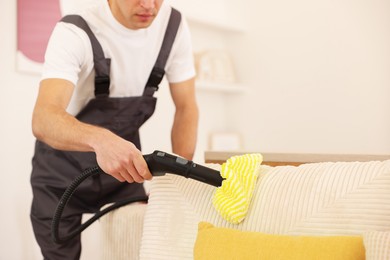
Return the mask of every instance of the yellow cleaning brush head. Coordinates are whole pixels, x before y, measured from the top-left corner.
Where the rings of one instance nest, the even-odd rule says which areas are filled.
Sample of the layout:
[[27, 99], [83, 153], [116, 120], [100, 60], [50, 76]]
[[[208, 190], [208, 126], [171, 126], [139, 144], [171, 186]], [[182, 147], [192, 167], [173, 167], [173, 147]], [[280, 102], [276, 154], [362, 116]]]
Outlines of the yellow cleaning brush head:
[[263, 159], [261, 154], [246, 154], [244, 155], [234, 156], [228, 159], [221, 167], [221, 176], [225, 179], [222, 183], [221, 187], [217, 188], [213, 198], [213, 204], [215, 208], [224, 219], [231, 223], [237, 224], [241, 222], [246, 216], [253, 193], [257, 178], [258, 178], [260, 167]]

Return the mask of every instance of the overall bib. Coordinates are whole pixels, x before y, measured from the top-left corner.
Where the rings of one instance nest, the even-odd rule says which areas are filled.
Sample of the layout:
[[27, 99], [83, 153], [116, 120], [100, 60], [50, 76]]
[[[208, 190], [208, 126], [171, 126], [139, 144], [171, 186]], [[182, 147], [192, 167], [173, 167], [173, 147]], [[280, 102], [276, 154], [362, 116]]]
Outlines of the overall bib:
[[[83, 18], [76, 15], [65, 16], [61, 21], [71, 23], [83, 29], [87, 34], [91, 42], [94, 57], [95, 77], [95, 97], [75, 117], [82, 122], [106, 128], [125, 139], [135, 144], [137, 148], [141, 149], [138, 129], [154, 112], [157, 99], [153, 96], [165, 73], [164, 68], [177, 32], [181, 18], [180, 13], [173, 8], [157, 60], [147, 82], [142, 96], [114, 98], [109, 97], [110, 76], [110, 60], [105, 58], [101, 46]], [[51, 222], [58, 203], [67, 186], [86, 169], [97, 165], [96, 156], [94, 152], [75, 152], [63, 151], [54, 149], [42, 142], [37, 140], [32, 165], [31, 183], [33, 192], [33, 198], [30, 216], [36, 239], [41, 248], [44, 258], [53, 260], [62, 259], [79, 259], [81, 251], [80, 235], [64, 244], [55, 244], [51, 237]], [[84, 181], [77, 189], [65, 209], [59, 229], [59, 234], [68, 234], [80, 225], [83, 213], [95, 213], [105, 204], [119, 201], [134, 197], [146, 196], [143, 184], [135, 183], [120, 182], [108, 174], [98, 174]]]

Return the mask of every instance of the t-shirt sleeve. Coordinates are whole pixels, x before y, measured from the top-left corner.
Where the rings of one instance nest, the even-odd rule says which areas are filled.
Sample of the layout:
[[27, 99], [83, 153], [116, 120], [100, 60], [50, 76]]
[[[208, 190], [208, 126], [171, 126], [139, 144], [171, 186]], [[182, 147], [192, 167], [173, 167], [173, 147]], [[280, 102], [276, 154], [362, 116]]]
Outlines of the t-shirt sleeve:
[[173, 83], [181, 82], [189, 79], [195, 76], [196, 72], [195, 72], [193, 51], [192, 48], [191, 37], [187, 22], [183, 17], [174, 43], [172, 49], [170, 56], [167, 63], [166, 71], [166, 75], [168, 82]]
[[78, 75], [82, 67], [86, 60], [85, 49], [90, 47], [86, 45], [86, 40], [88, 41], [87, 35], [79, 28], [71, 24], [67, 24], [63, 22], [59, 22], [55, 27], [49, 40], [45, 55], [45, 59], [41, 79], [54, 78], [59, 78], [67, 80], [71, 82], [75, 85], [77, 85], [78, 79]]

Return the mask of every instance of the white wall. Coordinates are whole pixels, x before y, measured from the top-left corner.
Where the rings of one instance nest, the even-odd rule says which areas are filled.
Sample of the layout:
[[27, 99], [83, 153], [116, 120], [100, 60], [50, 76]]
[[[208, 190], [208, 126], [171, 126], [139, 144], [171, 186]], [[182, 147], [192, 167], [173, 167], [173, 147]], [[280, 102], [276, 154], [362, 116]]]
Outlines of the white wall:
[[[237, 24], [248, 24], [243, 33], [217, 31], [197, 25], [191, 25], [194, 31], [194, 48], [199, 49], [210, 47], [222, 47], [231, 51], [236, 65], [239, 80], [246, 84], [248, 89], [244, 94], [231, 96], [215, 93], [199, 92], [198, 97], [201, 113], [197, 159], [201, 160], [207, 145], [207, 136], [211, 131], [228, 130], [241, 132], [244, 136], [245, 149], [266, 152], [368, 153], [373, 154], [390, 154], [390, 104], [388, 100], [390, 89], [390, 2], [385, 0], [363, 1], [342, 0], [338, 1], [246, 1], [231, 0], [217, 2], [211, 6], [201, 1], [194, 13], [199, 16], [214, 17], [218, 22], [237, 19]], [[39, 76], [19, 73], [15, 70], [16, 30], [16, 1], [0, 1], [0, 31], [3, 36], [0, 45], [0, 74], [2, 81], [0, 100], [1, 118], [1, 133], [0, 170], [2, 177], [0, 202], [2, 206], [0, 217], [1, 232], [0, 239], [0, 259], [40, 259], [30, 226], [29, 215], [31, 192], [29, 184], [30, 166], [34, 141], [30, 128], [31, 113], [37, 92]], [[142, 130], [143, 144], [146, 153], [155, 149], [169, 150], [169, 122], [171, 118], [172, 105], [169, 100], [167, 89], [163, 87], [158, 95], [167, 101], [158, 103], [159, 109], [154, 117]], [[85, 247], [85, 257], [91, 257], [98, 241], [93, 241]], [[97, 231], [88, 231], [92, 240]]]
[[251, 90], [246, 95], [231, 99], [232, 105], [229, 112], [233, 117], [231, 128], [244, 133], [246, 150], [275, 152], [390, 154], [390, 15], [390, 2], [386, 0], [362, 1], [311, 1], [307, 0], [289, 1], [278, 0], [276, 1], [250, 1], [245, 18], [253, 22], [249, 23], [248, 32], [244, 37], [232, 37], [229, 41], [234, 52], [236, 63], [241, 80], [248, 84]]

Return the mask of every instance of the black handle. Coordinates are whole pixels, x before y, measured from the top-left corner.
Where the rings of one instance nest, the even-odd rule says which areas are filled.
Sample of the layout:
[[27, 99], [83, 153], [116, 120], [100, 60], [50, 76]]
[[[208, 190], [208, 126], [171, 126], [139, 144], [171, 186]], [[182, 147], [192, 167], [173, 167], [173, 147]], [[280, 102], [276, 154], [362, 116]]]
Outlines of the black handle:
[[164, 152], [156, 150], [152, 154], [144, 155], [144, 157], [153, 176], [161, 176], [170, 173], [182, 176], [187, 178], [191, 178], [202, 182], [208, 184], [218, 187], [222, 185], [222, 181], [224, 180], [221, 176], [219, 171], [197, 164], [190, 160]]

